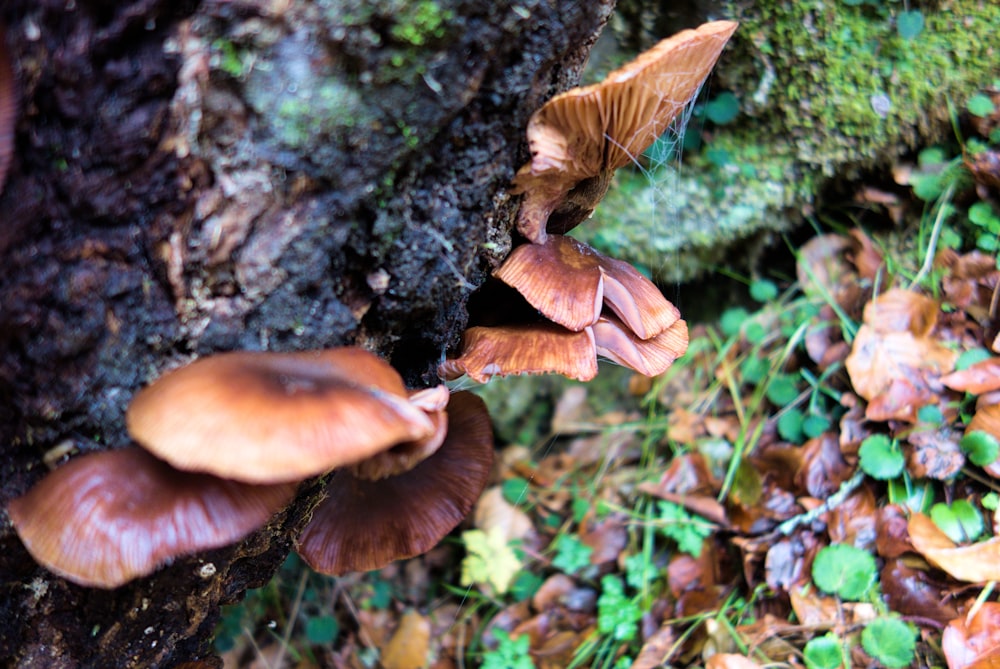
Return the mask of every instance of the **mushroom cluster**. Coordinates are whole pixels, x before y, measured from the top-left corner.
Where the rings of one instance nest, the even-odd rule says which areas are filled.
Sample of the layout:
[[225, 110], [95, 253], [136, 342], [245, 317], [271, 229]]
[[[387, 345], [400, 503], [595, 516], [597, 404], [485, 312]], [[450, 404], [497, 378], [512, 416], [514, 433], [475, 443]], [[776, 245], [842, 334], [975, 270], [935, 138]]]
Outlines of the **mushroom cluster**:
[[295, 544], [298, 551], [318, 572], [331, 573], [374, 569], [428, 550], [464, 518], [485, 486], [492, 465], [493, 445], [489, 416], [482, 401], [467, 393], [451, 394], [445, 386], [409, 392], [393, 368], [374, 354], [353, 347], [301, 353], [227, 353], [205, 358], [168, 373], [136, 395], [126, 414], [127, 429], [140, 447], [82, 455], [53, 471], [24, 495], [9, 502], [9, 515], [26, 548], [38, 562], [57, 574], [84, 586], [112, 588], [149, 573], [175, 558], [232, 543], [258, 529], [292, 500], [300, 481], [336, 470], [326, 485], [327, 495]]
[[606, 192], [614, 171], [637, 158], [672, 122], [697, 93], [738, 24], [731, 21], [715, 21], [667, 38], [596, 85], [572, 89], [556, 96], [534, 113], [526, 128], [531, 160], [516, 173], [513, 192], [524, 194], [516, 226], [528, 242], [516, 247], [494, 276], [515, 289], [544, 318], [489, 326], [476, 325], [465, 332], [459, 357], [445, 361], [438, 370], [444, 379], [466, 375], [478, 382], [511, 374], [556, 372], [585, 382], [597, 375], [597, 356], [602, 356], [650, 377], [660, 374], [687, 350], [688, 330], [676, 307], [664, 298], [655, 285], [629, 264], [602, 254], [587, 245], [563, 234], [587, 218]]

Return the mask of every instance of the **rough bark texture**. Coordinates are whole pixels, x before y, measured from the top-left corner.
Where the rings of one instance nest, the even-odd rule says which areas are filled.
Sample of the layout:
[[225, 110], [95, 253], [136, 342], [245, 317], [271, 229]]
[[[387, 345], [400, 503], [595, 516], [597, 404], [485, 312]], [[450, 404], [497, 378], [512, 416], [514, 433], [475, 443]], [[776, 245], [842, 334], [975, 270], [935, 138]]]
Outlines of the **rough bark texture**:
[[[573, 84], [612, 1], [522, 0], [516, 4], [479, 0], [433, 2], [324, 0], [253, 1], [91, 0], [14, 0], [0, 12], [22, 92], [13, 166], [0, 203], [0, 472], [3, 506], [46, 474], [43, 456], [120, 447], [129, 442], [121, 418], [132, 394], [164, 370], [213, 351], [237, 349], [294, 350], [359, 343], [391, 360], [413, 387], [431, 383], [438, 360], [465, 328], [467, 296], [506, 253], [516, 201], [505, 194], [515, 169], [526, 159], [522, 134], [529, 114], [550, 95]], [[235, 546], [183, 560], [116, 591], [76, 587], [36, 566], [15, 535], [5, 512], [0, 527], [0, 665], [23, 667], [167, 667], [210, 656], [210, 639], [220, 605], [267, 581], [287, 553], [291, 536], [316, 502], [318, 485], [306, 483], [296, 502], [262, 531]]]

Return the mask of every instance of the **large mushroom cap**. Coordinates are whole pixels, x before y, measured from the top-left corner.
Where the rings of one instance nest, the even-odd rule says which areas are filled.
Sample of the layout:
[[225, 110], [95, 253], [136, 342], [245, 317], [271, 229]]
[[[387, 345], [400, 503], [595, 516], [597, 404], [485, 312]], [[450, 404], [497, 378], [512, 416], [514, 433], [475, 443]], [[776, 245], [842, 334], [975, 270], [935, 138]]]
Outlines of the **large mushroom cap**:
[[233, 543], [266, 523], [269, 518], [291, 501], [296, 488], [295, 484], [252, 485], [189, 472], [179, 472], [138, 447], [79, 456], [48, 475], [24, 495], [9, 502], [9, 514], [19, 536], [35, 560], [58, 575], [88, 587], [113, 588], [151, 572], [175, 557]]
[[737, 26], [733, 21], [718, 21], [705, 24], [694, 30], [685, 30], [660, 42], [630, 63], [612, 73], [601, 83], [569, 90], [552, 98], [531, 117], [527, 130], [531, 161], [520, 169], [515, 178], [513, 191], [527, 194], [519, 215], [518, 228], [532, 242], [544, 241], [548, 220], [565, 199], [568, 193], [579, 186], [594, 193], [588, 206], [586, 192], [571, 202], [573, 215], [554, 222], [553, 232], [565, 232], [584, 220], [602, 196], [611, 172], [635, 160], [670, 124], [697, 93]]
[[428, 415], [410, 401], [401, 379], [390, 365], [373, 354], [352, 347], [315, 352], [291, 353], [237, 352], [207, 357], [167, 374], [137, 394], [126, 414], [127, 429], [140, 444], [179, 469], [206, 472], [247, 482], [264, 483], [296, 481], [369, 458], [397, 443], [420, 440], [436, 430]]
[[458, 392], [453, 394], [448, 407], [448, 434], [438, 451], [410, 471], [378, 481], [359, 479], [346, 470], [337, 472], [327, 487], [328, 497], [321, 503], [296, 543], [296, 550], [314, 570], [333, 575], [378, 569], [395, 560], [409, 558], [431, 549], [467, 515], [485, 486], [492, 466], [493, 454], [492, 428], [484, 402], [472, 393]]

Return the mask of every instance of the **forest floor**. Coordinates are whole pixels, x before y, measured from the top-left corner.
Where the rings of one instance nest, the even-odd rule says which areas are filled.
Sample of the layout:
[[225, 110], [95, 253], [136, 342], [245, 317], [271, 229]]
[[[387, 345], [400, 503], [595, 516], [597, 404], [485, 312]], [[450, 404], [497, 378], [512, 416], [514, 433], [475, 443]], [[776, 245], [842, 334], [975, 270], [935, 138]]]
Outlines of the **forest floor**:
[[547, 416], [544, 435], [528, 432], [515, 443], [498, 443], [497, 471], [472, 517], [436, 550], [375, 572], [334, 579], [313, 574], [293, 555], [272, 582], [226, 611], [215, 642], [228, 667], [540, 668], [769, 667], [909, 666], [988, 667], [1000, 663], [1000, 609], [993, 582], [1000, 579], [1000, 380], [997, 243], [1000, 227], [998, 154], [983, 143], [926, 149], [912, 165], [897, 165], [893, 192], [859, 184], [852, 208], [894, 223], [880, 228], [855, 225], [856, 215], [824, 217], [810, 240], [786, 252], [794, 273], [745, 279], [746, 304], [726, 308], [715, 322], [692, 324], [689, 352], [664, 375], [653, 380], [603, 368], [621, 380], [623, 398], [609, 407], [595, 386], [567, 382]]

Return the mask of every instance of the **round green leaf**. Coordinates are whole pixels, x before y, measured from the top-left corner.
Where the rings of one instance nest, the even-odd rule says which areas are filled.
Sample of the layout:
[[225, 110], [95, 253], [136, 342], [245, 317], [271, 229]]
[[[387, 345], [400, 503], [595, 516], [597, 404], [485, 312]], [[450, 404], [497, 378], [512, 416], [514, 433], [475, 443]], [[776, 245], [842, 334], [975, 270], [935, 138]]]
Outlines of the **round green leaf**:
[[930, 517], [939, 528], [955, 543], [961, 543], [975, 540], [984, 532], [984, 525], [982, 517], [979, 511], [965, 499], [956, 500], [950, 505], [942, 503], [934, 504], [930, 510]]
[[752, 282], [749, 287], [749, 291], [752, 298], [758, 302], [765, 303], [775, 298], [778, 294], [778, 289], [775, 283], [766, 279], [759, 279]]
[[982, 467], [988, 466], [995, 462], [1000, 454], [1000, 444], [994, 436], [984, 431], [976, 430], [964, 435], [959, 443], [961, 449], [975, 465]]
[[794, 444], [799, 444], [802, 442], [804, 417], [802, 411], [796, 408], [792, 408], [781, 415], [777, 423], [778, 432], [782, 439]]
[[522, 504], [529, 487], [529, 483], [526, 479], [519, 477], [514, 477], [503, 482], [501, 489], [502, 497], [509, 503], [513, 505]]
[[846, 600], [859, 600], [875, 585], [877, 573], [875, 560], [870, 553], [848, 544], [833, 544], [820, 550], [813, 562], [812, 577], [816, 585], [824, 592], [837, 595]]
[[725, 310], [720, 317], [720, 327], [724, 335], [731, 336], [738, 334], [743, 322], [748, 318], [748, 312], [742, 308], [737, 307]]
[[960, 354], [955, 363], [955, 370], [960, 371], [964, 370], [979, 362], [989, 359], [993, 355], [986, 349], [981, 347], [967, 350]]
[[995, 111], [995, 106], [990, 96], [983, 93], [976, 93], [967, 100], [967, 109], [970, 114], [979, 117], [987, 117]]
[[738, 115], [740, 111], [739, 99], [732, 92], [723, 92], [706, 104], [705, 112], [708, 119], [717, 124], [727, 124], [734, 120]]
[[897, 17], [897, 29], [901, 37], [907, 40], [911, 40], [918, 36], [922, 31], [924, 27], [924, 15], [918, 10], [902, 11]]
[[799, 393], [794, 376], [786, 374], [778, 374], [773, 377], [768, 387], [766, 394], [768, 400], [777, 407], [783, 407], [793, 402]]
[[889, 480], [901, 474], [905, 465], [905, 459], [897, 444], [884, 434], [874, 434], [864, 439], [859, 450], [859, 463], [862, 470], [871, 477], [880, 480]]
[[804, 647], [804, 658], [808, 669], [837, 669], [846, 665], [847, 661], [844, 652], [841, 640], [833, 633], [829, 633], [823, 636], [811, 639]]
[[333, 642], [339, 631], [339, 625], [336, 619], [330, 615], [322, 615], [307, 619], [305, 633], [309, 642], [314, 645], [325, 645]]
[[874, 620], [866, 626], [861, 635], [862, 646], [866, 652], [886, 667], [890, 669], [899, 669], [909, 666], [914, 659], [915, 645], [915, 632], [911, 627], [899, 619], [891, 618], [883, 618]]

